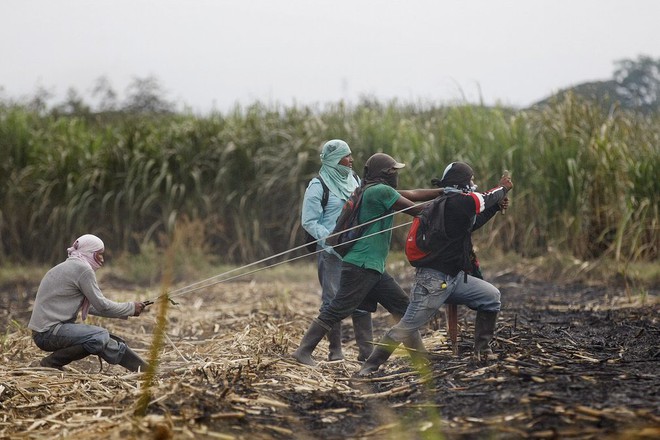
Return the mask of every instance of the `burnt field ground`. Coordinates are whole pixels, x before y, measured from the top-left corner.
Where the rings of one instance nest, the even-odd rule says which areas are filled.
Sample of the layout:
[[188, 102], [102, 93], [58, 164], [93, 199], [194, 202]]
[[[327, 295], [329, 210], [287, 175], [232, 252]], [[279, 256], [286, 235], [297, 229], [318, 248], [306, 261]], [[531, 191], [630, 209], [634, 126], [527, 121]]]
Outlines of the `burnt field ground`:
[[[632, 294], [614, 283], [550, 281], [515, 270], [484, 275], [502, 291], [503, 306], [493, 347], [498, 359], [479, 364], [470, 358], [474, 312], [459, 306], [459, 342], [456, 356], [448, 343], [443, 309], [424, 331], [424, 343], [433, 356], [430, 370], [417, 372], [401, 349], [374, 376], [360, 380], [352, 377], [359, 368], [350, 320], [343, 321], [345, 361], [320, 363], [316, 369], [294, 363], [287, 357], [295, 348], [319, 306], [318, 285], [312, 274], [304, 279], [284, 276], [215, 285], [177, 299], [180, 304], [168, 308], [166, 333], [159, 351], [159, 364], [150, 387], [142, 374], [130, 373], [92, 357], [72, 364], [64, 371], [40, 368], [37, 361], [44, 355], [32, 344], [27, 326], [35, 285], [0, 285], [0, 438], [84, 438], [107, 439], [139, 438], [304, 439], [521, 439], [660, 439], [660, 335], [658, 287]], [[131, 347], [148, 359], [158, 312], [158, 303], [146, 314], [126, 321], [94, 318], [90, 320], [125, 338]], [[155, 297], [159, 291], [131, 288], [100, 278], [105, 295], [118, 301]], [[380, 309], [374, 315], [374, 335], [378, 339], [391, 324], [387, 313]], [[403, 288], [409, 289], [413, 271], [408, 267], [397, 271]], [[149, 398], [146, 415], [135, 415], [139, 398]], [[324, 340], [314, 353], [319, 362], [327, 357], [327, 344]]]

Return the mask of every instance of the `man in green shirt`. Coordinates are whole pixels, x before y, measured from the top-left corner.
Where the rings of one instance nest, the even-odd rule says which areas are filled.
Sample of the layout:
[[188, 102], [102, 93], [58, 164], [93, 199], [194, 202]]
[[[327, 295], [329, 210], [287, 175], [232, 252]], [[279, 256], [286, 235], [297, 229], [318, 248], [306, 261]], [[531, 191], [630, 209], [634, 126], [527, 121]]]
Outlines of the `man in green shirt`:
[[[321, 340], [334, 325], [352, 314], [357, 308], [374, 311], [378, 302], [389, 311], [397, 321], [405, 314], [409, 301], [408, 296], [393, 278], [385, 271], [385, 262], [390, 248], [393, 217], [390, 213], [406, 209], [405, 213], [413, 216], [421, 212], [422, 206], [415, 206], [415, 202], [431, 200], [441, 194], [442, 189], [396, 190], [398, 182], [398, 170], [406, 166], [385, 153], [376, 153], [367, 160], [361, 186], [355, 191], [363, 191], [359, 219], [360, 223], [365, 223], [374, 218], [382, 218], [369, 225], [363, 235], [365, 238], [358, 240], [343, 258], [340, 284], [336, 296], [328, 305], [323, 307], [318, 317], [314, 319], [293, 356], [298, 362], [312, 366], [316, 364], [312, 356], [313, 351]], [[419, 331], [403, 343], [409, 348], [424, 352], [424, 348]]]

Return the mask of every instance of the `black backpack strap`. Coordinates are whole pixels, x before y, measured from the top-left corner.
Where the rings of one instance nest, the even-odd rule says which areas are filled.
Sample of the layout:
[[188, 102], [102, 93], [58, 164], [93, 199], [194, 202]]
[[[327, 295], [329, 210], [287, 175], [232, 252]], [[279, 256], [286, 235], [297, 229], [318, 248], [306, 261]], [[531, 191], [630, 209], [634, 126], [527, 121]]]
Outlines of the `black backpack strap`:
[[321, 177], [320, 175], [316, 176], [316, 177], [320, 182], [322, 186], [323, 190], [323, 195], [321, 201], [321, 205], [323, 209], [324, 209], [328, 202], [329, 196], [329, 188]]
[[[329, 198], [329, 189], [328, 187], [320, 175], [316, 176], [316, 177], [320, 182], [322, 186], [323, 190], [323, 195], [321, 201], [321, 205], [323, 209], [324, 209], [328, 202]], [[358, 183], [359, 181], [359, 177], [355, 171], [353, 171], [353, 176]]]

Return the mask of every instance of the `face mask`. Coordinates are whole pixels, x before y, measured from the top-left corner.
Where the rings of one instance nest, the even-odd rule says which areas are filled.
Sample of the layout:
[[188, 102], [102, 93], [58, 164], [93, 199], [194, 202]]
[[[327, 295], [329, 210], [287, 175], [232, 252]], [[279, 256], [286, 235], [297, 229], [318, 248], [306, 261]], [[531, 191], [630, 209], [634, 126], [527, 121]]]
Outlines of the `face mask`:
[[476, 184], [474, 185], [469, 186], [469, 190], [472, 192], [476, 192], [476, 191], [478, 187]]
[[339, 164], [335, 167], [341, 176], [346, 177], [351, 173], [352, 169], [352, 168], [349, 167], [344, 165]]
[[397, 188], [398, 182], [398, 173], [391, 173], [393, 174], [388, 174], [385, 179], [385, 182], [390, 186], [395, 189]]

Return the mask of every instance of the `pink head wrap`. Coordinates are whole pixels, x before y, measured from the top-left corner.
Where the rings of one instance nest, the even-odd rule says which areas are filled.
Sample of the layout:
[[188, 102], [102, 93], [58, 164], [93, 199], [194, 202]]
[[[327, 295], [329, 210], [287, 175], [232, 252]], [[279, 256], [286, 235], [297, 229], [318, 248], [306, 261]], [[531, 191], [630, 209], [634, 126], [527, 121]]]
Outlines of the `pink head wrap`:
[[98, 262], [96, 257], [97, 253], [104, 251], [104, 244], [102, 240], [96, 236], [91, 234], [85, 234], [77, 239], [70, 248], [66, 249], [69, 257], [77, 258], [89, 264], [91, 268], [95, 271], [101, 267], [103, 264]]

